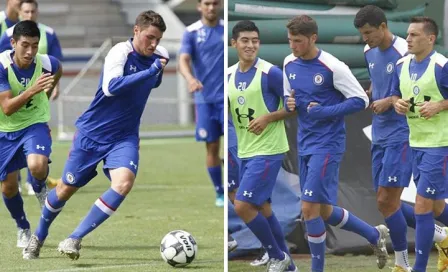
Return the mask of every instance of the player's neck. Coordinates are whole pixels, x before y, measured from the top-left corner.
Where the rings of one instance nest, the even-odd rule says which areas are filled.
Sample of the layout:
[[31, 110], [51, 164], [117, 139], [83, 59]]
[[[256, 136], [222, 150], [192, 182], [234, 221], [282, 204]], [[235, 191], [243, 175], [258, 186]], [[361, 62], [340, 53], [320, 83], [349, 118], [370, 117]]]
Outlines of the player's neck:
[[201, 20], [203, 24], [208, 26], [210, 27], [214, 27], [218, 24], [219, 20], [219, 18], [217, 17], [218, 18], [212, 21], [210, 20], [205, 19], [207, 18], [202, 17]]
[[248, 61], [240, 60], [239, 63], [239, 68], [240, 72], [243, 72], [244, 73], [248, 71], [254, 64], [257, 59], [253, 59], [255, 60]]
[[413, 55], [415, 56], [414, 58], [416, 62], [420, 62], [422, 61], [429, 56], [434, 49], [432, 48], [434, 47], [429, 47], [431, 48], [427, 49], [424, 51], [418, 54]]
[[17, 58], [15, 54], [14, 53], [13, 60], [17, 67], [21, 69], [25, 69], [29, 68], [31, 64], [25, 64], [21, 63], [19, 59]]
[[313, 48], [309, 50], [309, 52], [299, 58], [303, 59], [301, 60], [311, 60], [317, 57], [319, 53], [319, 49], [315, 46]]
[[390, 47], [392, 44], [394, 37], [394, 35], [389, 31], [388, 31], [385, 36], [383, 40], [379, 46], [378, 46], [381, 51], [383, 51]]
[[12, 21], [18, 21], [19, 19], [19, 15], [12, 7], [8, 6], [6, 8], [5, 14], [6, 13], [7, 18]]

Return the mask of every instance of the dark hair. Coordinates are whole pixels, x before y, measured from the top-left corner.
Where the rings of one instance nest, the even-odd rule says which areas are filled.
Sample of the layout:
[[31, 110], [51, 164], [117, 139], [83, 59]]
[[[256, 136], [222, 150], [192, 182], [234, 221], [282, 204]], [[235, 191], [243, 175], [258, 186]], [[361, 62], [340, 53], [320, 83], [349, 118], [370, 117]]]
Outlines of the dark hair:
[[240, 21], [233, 27], [232, 32], [232, 39], [237, 40], [241, 32], [257, 32], [258, 36], [259, 34], [259, 30], [257, 26], [256, 26], [254, 22], [247, 20], [242, 20], [244, 21]]
[[22, 5], [26, 3], [30, 4], [34, 4], [37, 9], [38, 7], [38, 2], [35, 0], [21, 0], [19, 5], [20, 9]]
[[360, 9], [357, 13], [354, 20], [354, 26], [358, 29], [362, 27], [367, 24], [368, 24], [373, 27], [377, 28], [383, 23], [387, 24], [387, 19], [385, 14], [383, 10], [380, 8], [376, 6], [372, 5], [367, 5]]
[[29, 20], [19, 21], [14, 27], [13, 34], [13, 38], [16, 42], [17, 41], [19, 40], [21, 36], [30, 37], [34, 38], [35, 37], [41, 38], [40, 37], [40, 31], [38, 26], [36, 22]]
[[166, 30], [166, 26], [164, 21], [160, 14], [157, 13], [151, 10], [147, 10], [139, 14], [136, 19], [135, 24], [136, 26], [143, 27], [148, 27], [152, 25], [153, 26], [159, 28], [160, 31], [163, 32]]
[[425, 33], [431, 35], [435, 35], [436, 37], [437, 38], [439, 30], [436, 22], [432, 19], [428, 17], [424, 16], [422, 16], [412, 17], [410, 23], [423, 23], [424, 25], [424, 29]]
[[318, 34], [318, 28], [317, 24], [315, 20], [309, 16], [305, 15], [301, 15], [295, 17], [290, 20], [286, 26], [291, 34], [294, 35], [303, 35], [307, 37], [309, 37], [313, 35], [314, 34]]

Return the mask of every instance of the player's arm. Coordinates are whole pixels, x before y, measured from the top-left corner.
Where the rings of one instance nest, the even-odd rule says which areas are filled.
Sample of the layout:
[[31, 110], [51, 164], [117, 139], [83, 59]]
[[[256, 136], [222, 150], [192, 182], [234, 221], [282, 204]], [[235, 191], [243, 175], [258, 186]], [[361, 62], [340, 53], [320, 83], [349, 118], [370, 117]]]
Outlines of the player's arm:
[[348, 67], [342, 61], [333, 66], [333, 84], [336, 90], [340, 91], [344, 95], [346, 99], [341, 103], [329, 106], [322, 106], [313, 102], [307, 107], [311, 118], [320, 119], [324, 119], [345, 116], [362, 110], [368, 107], [369, 101], [367, 95]]
[[194, 41], [192, 32], [185, 31], [182, 40], [179, 59], [178, 68], [179, 71], [188, 83], [188, 87], [190, 92], [200, 91], [203, 87], [202, 83], [194, 77], [193, 71], [191, 66], [193, 51], [193, 47]]
[[410, 106], [409, 101], [407, 100], [402, 99], [402, 95], [400, 89], [400, 85], [399, 76], [401, 72], [401, 66], [400, 61], [397, 63], [393, 73], [392, 84], [391, 86], [390, 95], [395, 111], [399, 114], [405, 115], [408, 111]]
[[54, 92], [56, 88], [57, 90], [55, 91], [59, 92], [58, 87], [59, 89], [59, 81], [62, 75], [63, 71], [61, 63], [57, 60], [57, 61], [59, 64], [55, 73], [54, 74], [54, 81], [51, 87], [52, 88], [45, 89], [48, 99], [53, 98], [52, 100], [56, 99], [58, 95], [56, 96], [54, 96]]
[[291, 89], [290, 83], [286, 74], [286, 69], [285, 69], [287, 61], [287, 58], [285, 58], [284, 62], [282, 75], [283, 77], [282, 85], [283, 89], [283, 97], [284, 107], [285, 111], [290, 112], [291, 112], [295, 111], [297, 106], [296, 104], [295, 95], [295, 91]]
[[8, 50], [12, 49], [10, 41], [10, 39], [6, 33], [3, 33], [0, 38], [0, 52], [5, 52], [3, 51]]
[[440, 90], [442, 94], [445, 99], [441, 101], [437, 102], [424, 102], [419, 104], [420, 107], [419, 112], [423, 118], [428, 119], [432, 117], [442, 111], [448, 110], [448, 99], [447, 101], [448, 93], [448, 61], [443, 67], [440, 74], [440, 78], [436, 72], [436, 80]]

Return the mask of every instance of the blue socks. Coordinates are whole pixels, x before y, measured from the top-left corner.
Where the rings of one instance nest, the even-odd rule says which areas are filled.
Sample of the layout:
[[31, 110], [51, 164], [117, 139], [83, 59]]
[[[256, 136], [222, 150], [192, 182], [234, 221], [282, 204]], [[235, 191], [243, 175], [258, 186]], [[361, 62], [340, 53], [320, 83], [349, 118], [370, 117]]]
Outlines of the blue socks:
[[306, 225], [308, 236], [308, 243], [310, 248], [312, 260], [311, 272], [323, 272], [324, 270], [325, 257], [326, 243], [325, 244], [326, 236], [326, 230], [324, 222], [321, 216], [304, 222]]
[[407, 226], [408, 226], [414, 229], [416, 228], [416, 221], [415, 216], [414, 207], [410, 205], [403, 202], [402, 202], [401, 206], [401, 210], [406, 220]]
[[[281, 250], [289, 255], [290, 255], [289, 250], [287, 246], [284, 238], [284, 234], [282, 230], [281, 226], [276, 217], [274, 213], [270, 216], [271, 217], [266, 218], [268, 222], [271, 229], [273, 235], [278, 245]], [[288, 268], [288, 270], [294, 270], [295, 266], [291, 258], [291, 262]]]
[[215, 190], [218, 195], [223, 195], [224, 193], [224, 191], [222, 183], [222, 169], [221, 165], [217, 165], [219, 166], [211, 167], [207, 168], [211, 179], [214, 186]]
[[416, 239], [415, 243], [416, 257], [415, 263], [413, 269], [420, 272], [425, 272], [428, 262], [430, 252], [432, 247], [434, 235], [435, 228], [434, 223], [433, 212], [423, 214], [415, 214], [416, 222]]
[[23, 206], [23, 200], [20, 194], [20, 193], [17, 192], [17, 194], [11, 198], [8, 199], [3, 193], [3, 199], [5, 204], [11, 215], [11, 216], [16, 222], [17, 227], [23, 229], [30, 229], [30, 225], [26, 217]]
[[125, 197], [119, 194], [110, 188], [98, 199], [95, 202], [88, 214], [69, 237], [71, 238], [80, 239], [82, 238], [92, 231], [106, 220], [113, 214], [123, 201]]
[[47, 172], [47, 173], [44, 179], [43, 180], [39, 180], [33, 177], [29, 169], [30, 168], [27, 168], [28, 174], [27, 178], [27, 182], [31, 184], [35, 193], [40, 193], [45, 185], [45, 183], [49, 173], [49, 166]]
[[386, 224], [390, 231], [390, 236], [392, 243], [394, 251], [403, 251], [407, 250], [407, 240], [406, 236], [407, 234], [407, 227], [408, 227], [404, 216], [401, 209], [399, 209], [393, 214], [385, 219]]
[[273, 258], [283, 260], [285, 257], [283, 253], [275, 239], [267, 219], [259, 212], [256, 217], [251, 221], [246, 224], [249, 228], [259, 240], [267, 251], [269, 255], [269, 258]]
[[63, 200], [59, 200], [56, 194], [56, 190], [52, 189], [48, 194], [45, 204], [42, 210], [41, 218], [40, 219], [39, 224], [34, 234], [38, 237], [39, 241], [44, 241], [48, 235], [48, 231], [51, 224], [60, 212], [65, 204], [67, 202]]

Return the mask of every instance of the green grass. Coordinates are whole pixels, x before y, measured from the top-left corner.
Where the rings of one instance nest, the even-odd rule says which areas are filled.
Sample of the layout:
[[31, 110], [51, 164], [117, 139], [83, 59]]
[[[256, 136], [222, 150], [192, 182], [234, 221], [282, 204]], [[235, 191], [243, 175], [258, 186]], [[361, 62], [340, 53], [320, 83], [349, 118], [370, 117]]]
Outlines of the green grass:
[[[75, 194], [52, 225], [49, 235], [42, 250], [40, 259], [31, 261], [22, 260], [21, 250], [15, 247], [16, 239], [16, 226], [3, 204], [0, 209], [0, 271], [175, 271], [223, 271], [223, 209], [214, 207], [215, 194], [205, 168], [205, 152], [203, 144], [195, 143], [194, 139], [176, 139], [172, 140], [141, 140], [139, 171], [134, 188], [114, 215], [96, 230], [84, 238], [82, 245], [81, 256], [78, 261], [72, 261], [58, 254], [56, 250], [58, 243], [70, 234], [87, 213], [94, 202], [110, 185], [108, 180], [104, 177], [101, 168], [97, 169], [99, 175], [86, 186]], [[162, 261], [159, 251], [160, 241], [165, 234], [174, 229], [182, 229], [192, 233], [198, 244], [198, 255], [191, 265], [184, 269], [175, 269]], [[57, 177], [61, 175], [70, 144], [69, 142], [55, 142], [53, 148], [51, 171], [51, 176]], [[25, 210], [34, 231], [40, 215], [37, 199], [33, 196], [24, 196]]]
[[[374, 256], [354, 256], [350, 255], [340, 256], [331, 255], [327, 254], [326, 256], [325, 271], [334, 272], [377, 272], [382, 271], [387, 272], [392, 271], [387, 267], [393, 267], [394, 263], [394, 256], [390, 255], [389, 262], [383, 270], [379, 270], [376, 265], [376, 260]], [[229, 261], [228, 268], [229, 272], [259, 272], [267, 270], [265, 266], [259, 267], [252, 267], [248, 264], [251, 260]], [[301, 272], [310, 271], [311, 261], [308, 255], [293, 255], [296, 264]], [[437, 271], [437, 254], [433, 253], [430, 258], [427, 271]], [[413, 254], [409, 256], [411, 264], [415, 263]]]

